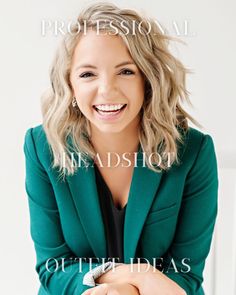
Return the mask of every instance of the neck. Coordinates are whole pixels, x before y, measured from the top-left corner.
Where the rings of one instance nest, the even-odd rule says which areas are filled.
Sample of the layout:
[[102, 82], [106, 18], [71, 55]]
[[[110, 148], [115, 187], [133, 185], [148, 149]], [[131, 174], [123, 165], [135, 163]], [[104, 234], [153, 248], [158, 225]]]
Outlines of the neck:
[[96, 152], [102, 158], [106, 157], [107, 153], [111, 152], [119, 154], [120, 156], [125, 153], [133, 153], [138, 151], [139, 141], [139, 126], [136, 122], [136, 124], [131, 124], [125, 129], [121, 131], [123, 132], [113, 133], [104, 133], [99, 130], [95, 127], [91, 128], [91, 137], [90, 139], [93, 146]]

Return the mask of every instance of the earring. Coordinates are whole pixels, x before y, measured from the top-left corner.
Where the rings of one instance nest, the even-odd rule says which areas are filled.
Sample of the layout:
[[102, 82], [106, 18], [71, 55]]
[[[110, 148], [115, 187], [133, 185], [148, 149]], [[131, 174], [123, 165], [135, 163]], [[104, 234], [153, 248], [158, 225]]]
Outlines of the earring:
[[77, 102], [75, 97], [73, 97], [72, 102], [72, 106], [75, 107], [77, 106]]

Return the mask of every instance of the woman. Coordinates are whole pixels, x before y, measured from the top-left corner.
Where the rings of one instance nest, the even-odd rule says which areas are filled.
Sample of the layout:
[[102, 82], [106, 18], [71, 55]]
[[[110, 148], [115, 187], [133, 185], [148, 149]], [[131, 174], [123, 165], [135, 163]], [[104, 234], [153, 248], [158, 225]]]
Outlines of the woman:
[[50, 75], [52, 88], [44, 97], [42, 106], [43, 124], [27, 130], [24, 147], [26, 159], [26, 187], [30, 209], [31, 233], [37, 256], [36, 268], [41, 284], [39, 294], [140, 294], [144, 295], [183, 294], [197, 295], [204, 294], [202, 286], [205, 260], [209, 252], [217, 211], [217, 198], [218, 182], [215, 152], [212, 137], [188, 126], [188, 120], [198, 124], [181, 106], [181, 102], [189, 101], [185, 83], [186, 68], [168, 51], [168, 42], [171, 38], [161, 33], [155, 21], [141, 16], [133, 10], [121, 9], [112, 4], [98, 3], [90, 6], [82, 12], [65, 37], [57, 52]]

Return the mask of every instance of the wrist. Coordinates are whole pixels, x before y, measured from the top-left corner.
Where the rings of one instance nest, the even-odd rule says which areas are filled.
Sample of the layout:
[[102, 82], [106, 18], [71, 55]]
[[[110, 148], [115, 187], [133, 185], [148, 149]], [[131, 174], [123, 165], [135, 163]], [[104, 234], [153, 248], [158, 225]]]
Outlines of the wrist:
[[100, 281], [100, 277], [102, 277], [108, 273], [112, 268], [113, 271], [115, 267], [122, 264], [118, 263], [116, 263], [109, 261], [98, 266], [86, 273], [83, 278], [83, 284], [86, 285], [90, 286], [94, 286], [104, 282]]
[[114, 263], [108, 262], [110, 263], [109, 267], [107, 267], [106, 271], [98, 275], [96, 279], [96, 283], [100, 284], [105, 283], [113, 283], [116, 277], [115, 275], [116, 269], [119, 266], [123, 266], [123, 263]]
[[114, 270], [112, 270], [112, 269], [107, 272], [103, 274], [98, 278], [97, 277], [96, 283], [102, 284], [103, 283], [128, 283], [139, 289], [140, 288], [143, 281], [149, 274], [152, 270], [153, 268], [150, 264], [142, 263], [130, 264], [126, 264], [122, 263], [122, 264], [116, 266]]

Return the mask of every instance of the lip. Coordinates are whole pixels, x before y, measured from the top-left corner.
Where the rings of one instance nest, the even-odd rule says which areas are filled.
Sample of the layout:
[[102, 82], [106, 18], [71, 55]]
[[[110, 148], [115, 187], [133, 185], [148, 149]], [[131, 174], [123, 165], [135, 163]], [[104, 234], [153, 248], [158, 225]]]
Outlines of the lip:
[[[101, 111], [97, 111], [95, 108], [96, 105], [118, 105], [117, 103], [115, 104], [99, 104], [93, 105], [93, 109], [96, 116], [99, 119], [107, 121], [111, 121], [116, 120], [122, 116], [122, 115], [125, 111], [127, 107], [127, 104], [124, 104], [124, 106], [117, 112], [112, 112], [106, 113]], [[124, 103], [120, 103], [122, 104]]]

